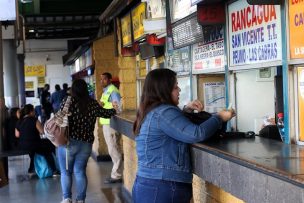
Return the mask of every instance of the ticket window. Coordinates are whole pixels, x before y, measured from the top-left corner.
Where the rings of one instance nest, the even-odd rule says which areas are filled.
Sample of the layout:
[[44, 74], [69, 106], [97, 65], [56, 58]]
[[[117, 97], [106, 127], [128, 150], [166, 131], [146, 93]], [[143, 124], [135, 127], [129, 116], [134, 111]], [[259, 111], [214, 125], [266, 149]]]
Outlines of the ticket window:
[[192, 99], [191, 90], [191, 83], [190, 76], [177, 76], [177, 79], [178, 85], [180, 88], [181, 89], [179, 97], [179, 103], [178, 107], [182, 109], [184, 106], [185, 105], [189, 103]]
[[233, 73], [235, 89], [235, 96], [236, 120], [236, 130], [241, 132], [254, 131], [257, 135], [264, 126], [266, 122], [271, 122], [275, 125], [276, 112], [275, 109], [276, 99], [276, 95], [277, 95], [275, 86], [277, 82], [276, 83], [277, 68], [264, 68], [260, 69], [243, 70], [238, 72]]

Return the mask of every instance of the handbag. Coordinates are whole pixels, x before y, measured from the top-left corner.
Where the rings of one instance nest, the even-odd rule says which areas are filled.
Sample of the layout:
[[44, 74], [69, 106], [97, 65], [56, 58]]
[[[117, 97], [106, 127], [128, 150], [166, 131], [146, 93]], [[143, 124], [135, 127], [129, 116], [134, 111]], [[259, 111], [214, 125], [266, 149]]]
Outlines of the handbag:
[[48, 164], [44, 156], [39, 154], [35, 153], [34, 157], [34, 161], [35, 171], [39, 178], [46, 178], [52, 176], [53, 172], [49, 165]]
[[68, 96], [66, 101], [62, 110], [60, 110], [51, 118], [45, 122], [44, 128], [44, 132], [47, 138], [57, 147], [62, 145], [66, 145], [68, 142], [68, 116], [70, 115], [69, 111], [69, 107], [71, 102], [71, 96]]
[[[249, 138], [253, 138], [255, 137], [255, 133], [251, 131], [245, 132], [226, 132], [227, 124], [227, 122], [223, 122], [221, 128], [216, 131], [212, 136], [207, 139], [207, 141], [215, 142], [218, 141], [225, 139], [230, 139]], [[207, 112], [203, 111], [198, 113], [190, 112], [183, 112], [184, 116], [186, 117], [192, 122], [198, 125], [204, 122], [210, 118], [213, 115]]]

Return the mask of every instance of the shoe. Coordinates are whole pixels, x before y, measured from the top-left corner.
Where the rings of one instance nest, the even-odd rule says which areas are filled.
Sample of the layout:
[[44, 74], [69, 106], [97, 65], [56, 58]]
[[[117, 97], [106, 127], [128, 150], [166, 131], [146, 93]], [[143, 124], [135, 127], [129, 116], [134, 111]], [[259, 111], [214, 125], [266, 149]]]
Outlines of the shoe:
[[56, 170], [57, 171], [54, 171], [52, 176], [55, 177], [56, 177], [60, 176], [60, 172]]
[[83, 200], [76, 200], [75, 203], [85, 203], [85, 201]]
[[119, 179], [115, 179], [110, 177], [108, 178], [103, 182], [106, 184], [120, 183], [122, 183], [122, 179], [121, 178]]
[[36, 173], [34, 169], [30, 169], [32, 170], [28, 170], [28, 175], [31, 176], [35, 175]]
[[63, 200], [62, 199], [61, 203], [72, 203], [72, 200], [69, 198], [67, 198]]

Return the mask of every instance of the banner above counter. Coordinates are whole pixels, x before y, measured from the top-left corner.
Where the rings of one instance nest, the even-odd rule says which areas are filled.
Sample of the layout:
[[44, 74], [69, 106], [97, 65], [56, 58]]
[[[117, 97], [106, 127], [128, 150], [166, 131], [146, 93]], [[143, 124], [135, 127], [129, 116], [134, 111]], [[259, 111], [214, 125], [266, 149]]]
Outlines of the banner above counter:
[[131, 11], [132, 20], [133, 36], [134, 41], [137, 41], [141, 39], [145, 36], [143, 24], [143, 20], [146, 19], [146, 3], [140, 3], [138, 6]]
[[281, 17], [280, 6], [276, 5], [250, 5], [244, 0], [240, 0], [228, 5], [229, 21], [228, 19], [229, 28], [228, 33], [229, 39], [229, 63], [232, 68], [230, 69], [239, 69], [233, 66], [239, 66], [246, 65], [246, 68], [250, 68], [250, 65], [257, 64], [261, 64], [261, 67], [268, 65], [264, 62], [273, 62], [277, 61], [280, 62], [282, 58], [281, 31]]
[[131, 29], [132, 31], [131, 24], [131, 17], [129, 12], [128, 14], [127, 14], [123, 17], [120, 19], [121, 27], [122, 46], [124, 47], [132, 45], [132, 38]]

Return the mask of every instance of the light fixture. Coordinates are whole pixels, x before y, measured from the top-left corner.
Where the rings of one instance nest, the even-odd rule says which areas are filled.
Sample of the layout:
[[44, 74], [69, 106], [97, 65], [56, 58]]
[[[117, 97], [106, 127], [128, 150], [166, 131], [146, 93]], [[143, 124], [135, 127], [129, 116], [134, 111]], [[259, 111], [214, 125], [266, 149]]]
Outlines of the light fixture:
[[34, 33], [34, 30], [32, 29], [29, 30], [30, 33]]

